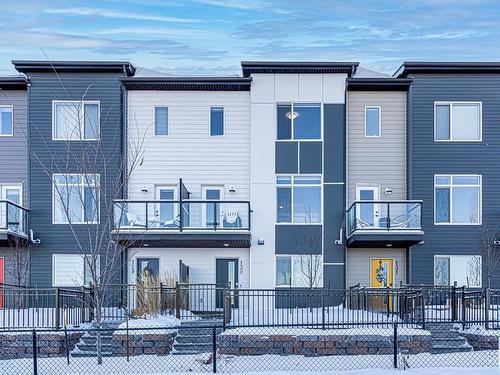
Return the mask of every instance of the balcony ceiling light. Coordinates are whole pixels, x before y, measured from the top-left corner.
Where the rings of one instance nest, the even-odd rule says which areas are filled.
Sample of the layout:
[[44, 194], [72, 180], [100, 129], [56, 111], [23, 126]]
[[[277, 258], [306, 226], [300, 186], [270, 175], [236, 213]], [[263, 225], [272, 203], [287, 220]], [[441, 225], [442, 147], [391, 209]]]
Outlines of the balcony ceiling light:
[[229, 243], [224, 243], [223, 246], [225, 247], [229, 247]]

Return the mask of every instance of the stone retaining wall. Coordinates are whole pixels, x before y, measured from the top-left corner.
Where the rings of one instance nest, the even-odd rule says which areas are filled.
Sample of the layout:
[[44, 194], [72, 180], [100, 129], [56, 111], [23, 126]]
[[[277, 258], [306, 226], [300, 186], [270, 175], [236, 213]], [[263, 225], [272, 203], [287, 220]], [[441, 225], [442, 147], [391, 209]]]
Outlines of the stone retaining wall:
[[[129, 355], [132, 356], [148, 354], [165, 355], [169, 354], [172, 350], [172, 348], [176, 334], [176, 332], [162, 333], [148, 333], [140, 334], [136, 332], [133, 334], [129, 334], [128, 351]], [[119, 333], [114, 333], [112, 337], [112, 354], [118, 356], [127, 356], [127, 336], [122, 331]]]
[[493, 335], [482, 334], [476, 333], [460, 332], [460, 335], [466, 338], [470, 345], [472, 346], [474, 351], [483, 350], [498, 350], [499, 346], [499, 336]]
[[[261, 355], [265, 354], [286, 355], [296, 354], [310, 356], [343, 355], [393, 354], [394, 346], [392, 337], [380, 335], [338, 335], [334, 334], [328, 335], [250, 335], [232, 334], [228, 331], [218, 337], [219, 350], [221, 354], [242, 355]], [[402, 335], [397, 338], [400, 349], [407, 349], [413, 354], [429, 351], [431, 346], [430, 335]]]
[[[9, 334], [0, 334], [0, 360], [6, 359], [33, 358], [33, 343], [32, 332], [27, 333]], [[37, 334], [37, 354], [39, 358], [52, 357], [62, 357], [66, 356], [66, 344], [64, 334], [60, 332], [44, 333]], [[83, 332], [68, 332], [68, 343], [69, 351], [73, 350], [75, 346], [83, 335]]]

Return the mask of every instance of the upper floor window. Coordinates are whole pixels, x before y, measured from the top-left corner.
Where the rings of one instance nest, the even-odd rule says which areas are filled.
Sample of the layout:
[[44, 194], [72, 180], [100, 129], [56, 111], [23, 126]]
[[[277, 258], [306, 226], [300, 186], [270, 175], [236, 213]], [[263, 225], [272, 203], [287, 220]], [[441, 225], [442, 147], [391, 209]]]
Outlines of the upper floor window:
[[12, 136], [13, 134], [13, 107], [11, 106], [0, 106], [0, 136]]
[[155, 135], [168, 135], [168, 107], [155, 107], [154, 117], [155, 129]]
[[100, 175], [96, 174], [53, 174], [53, 223], [58, 224], [76, 223], [93, 224], [98, 223], [99, 212], [98, 212], [100, 197], [99, 191]]
[[211, 107], [210, 110], [210, 136], [223, 136], [224, 134], [224, 108], [222, 107]]
[[380, 137], [381, 133], [381, 106], [366, 106], [365, 109], [365, 137]]
[[99, 138], [100, 124], [100, 101], [53, 101], [53, 140], [96, 140]]
[[277, 223], [283, 223], [313, 224], [321, 222], [321, 176], [278, 176], [276, 181], [277, 185]]
[[435, 102], [435, 141], [481, 141], [482, 137], [482, 102]]
[[277, 107], [277, 140], [321, 140], [321, 104], [305, 104], [293, 103], [291, 104], [279, 104]]
[[435, 213], [434, 218], [435, 224], [481, 224], [481, 186], [482, 180], [480, 175], [437, 175], [434, 177]]

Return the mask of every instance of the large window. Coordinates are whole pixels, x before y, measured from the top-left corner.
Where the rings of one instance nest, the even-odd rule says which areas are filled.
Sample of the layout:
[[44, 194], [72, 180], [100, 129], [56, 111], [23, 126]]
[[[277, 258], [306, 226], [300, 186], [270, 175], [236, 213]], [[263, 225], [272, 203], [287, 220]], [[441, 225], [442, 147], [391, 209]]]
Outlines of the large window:
[[283, 223], [311, 224], [321, 222], [321, 176], [278, 176], [276, 181], [277, 185], [277, 223]]
[[168, 135], [168, 107], [155, 107], [155, 114], [154, 112], [155, 120], [155, 135]]
[[[90, 264], [92, 264], [92, 258], [87, 258], [88, 255], [74, 254], [53, 254], [52, 265], [53, 272], [52, 273], [52, 283], [54, 287], [80, 287], [84, 285], [89, 285], [92, 281], [92, 274]], [[100, 259], [99, 255], [96, 259], [96, 269], [97, 277], [100, 277]]]
[[99, 190], [99, 175], [91, 174], [53, 174], [53, 223], [57, 224], [76, 223], [81, 223], [90, 224], [98, 222], [99, 213], [98, 210], [100, 197]]
[[210, 110], [210, 136], [223, 136], [224, 134], [224, 108], [222, 107], [211, 107]]
[[322, 284], [322, 259], [320, 255], [309, 255], [290, 255], [276, 256], [276, 287], [320, 287]]
[[482, 275], [481, 271], [482, 267], [482, 258], [478, 255], [436, 255], [434, 258], [434, 284], [439, 285], [448, 286], [453, 285], [456, 281], [458, 286], [481, 287]]
[[435, 141], [481, 141], [482, 137], [482, 106], [481, 102], [435, 102]]
[[435, 175], [434, 187], [435, 203], [435, 224], [481, 224], [481, 175]]
[[12, 136], [13, 134], [13, 107], [11, 106], [0, 106], [0, 136]]
[[370, 106], [365, 108], [365, 137], [381, 137], [381, 107], [377, 106]]
[[320, 104], [305, 104], [293, 103], [291, 104], [279, 104], [277, 107], [277, 140], [321, 140], [321, 108]]
[[53, 101], [53, 140], [96, 140], [99, 138], [100, 124], [100, 105], [99, 101]]

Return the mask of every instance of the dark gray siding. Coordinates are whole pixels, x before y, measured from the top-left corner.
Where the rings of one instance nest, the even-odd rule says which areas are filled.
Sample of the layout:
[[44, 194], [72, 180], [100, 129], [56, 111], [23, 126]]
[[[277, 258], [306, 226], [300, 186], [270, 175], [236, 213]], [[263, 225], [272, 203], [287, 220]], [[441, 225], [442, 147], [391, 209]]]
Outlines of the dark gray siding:
[[[30, 74], [31, 83], [29, 104], [30, 116], [30, 142], [32, 153], [35, 157], [30, 157], [31, 215], [31, 225], [35, 233], [35, 237], [41, 240], [40, 244], [33, 246], [32, 255], [31, 284], [45, 287], [52, 285], [52, 253], [79, 253], [78, 247], [68, 225], [52, 224], [52, 188], [50, 176], [43, 169], [48, 167], [52, 172], [60, 171], [77, 173], [86, 172], [79, 168], [74, 156], [67, 159], [66, 141], [52, 141], [52, 100], [81, 100], [85, 94], [86, 100], [100, 100], [101, 122], [101, 137], [102, 147], [98, 148], [106, 153], [99, 157], [95, 167], [101, 174], [101, 194], [101, 218], [106, 211], [103, 205], [104, 196], [112, 197], [112, 184], [117, 181], [119, 163], [121, 152], [121, 120], [122, 108], [119, 74], [79, 74], [61, 73], [58, 77], [50, 73]], [[95, 143], [72, 142], [70, 147], [72, 155], [81, 155], [81, 148], [91, 147]], [[89, 232], [83, 225], [76, 228], [80, 239]], [[106, 162], [106, 174], [103, 173], [103, 162]]]
[[300, 158], [299, 166], [301, 174], [322, 174], [322, 142], [300, 142], [299, 148], [300, 148], [299, 156]]
[[293, 141], [291, 142], [276, 142], [275, 156], [276, 160], [275, 167], [275, 172], [278, 174], [294, 174], [298, 173], [298, 142]]
[[275, 234], [275, 250], [276, 254], [321, 254], [322, 248], [321, 238], [322, 236], [322, 225], [302, 225], [276, 225]]
[[[413, 283], [433, 283], [433, 259], [436, 254], [479, 254], [481, 226], [434, 226], [433, 221], [433, 175], [441, 173], [460, 174], [469, 173], [483, 175], [482, 222], [497, 227], [500, 214], [500, 170], [499, 166], [500, 146], [500, 75], [472, 75], [416, 75], [411, 89], [409, 121], [412, 145], [409, 157], [410, 169], [410, 179], [409, 194], [411, 198], [423, 200], [423, 224], [425, 244], [412, 247], [410, 262], [410, 278]], [[434, 136], [433, 104], [438, 100], [483, 101], [483, 142], [476, 142], [435, 143]], [[494, 287], [500, 286], [500, 274], [497, 270], [493, 276]]]

